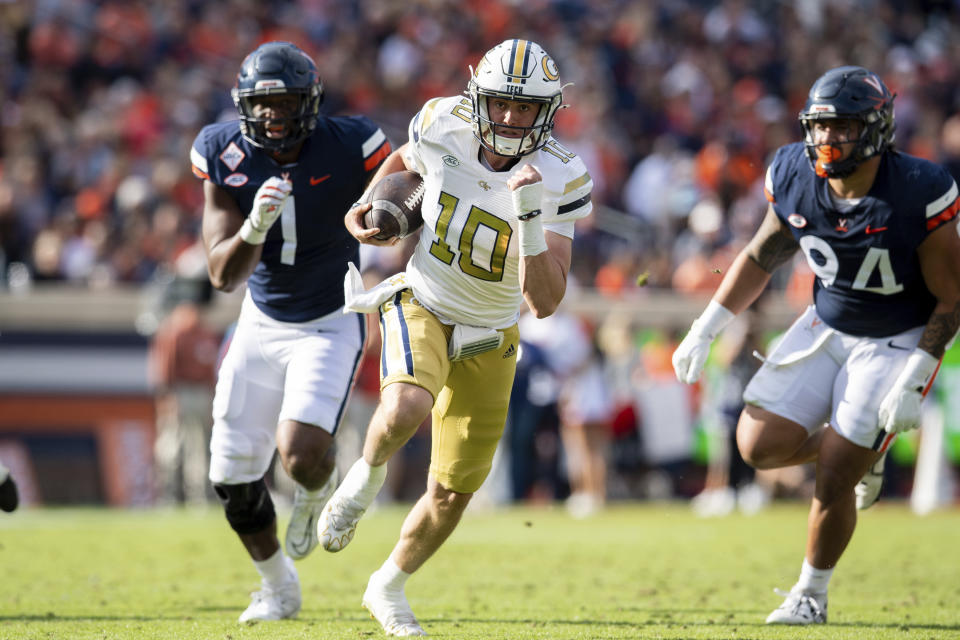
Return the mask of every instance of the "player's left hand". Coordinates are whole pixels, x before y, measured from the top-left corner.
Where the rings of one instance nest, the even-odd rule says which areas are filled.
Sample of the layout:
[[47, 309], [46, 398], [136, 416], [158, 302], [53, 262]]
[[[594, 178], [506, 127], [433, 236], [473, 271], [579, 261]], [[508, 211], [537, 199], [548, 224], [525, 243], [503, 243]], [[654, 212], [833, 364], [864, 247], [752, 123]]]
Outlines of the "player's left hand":
[[922, 403], [924, 394], [939, 366], [939, 359], [921, 349], [916, 349], [910, 356], [897, 379], [882, 401], [878, 413], [879, 427], [890, 433], [896, 433], [920, 427]]
[[921, 408], [923, 395], [915, 389], [903, 388], [896, 384], [884, 398], [879, 409], [879, 421], [881, 428], [890, 433], [895, 433], [918, 428], [920, 424]]

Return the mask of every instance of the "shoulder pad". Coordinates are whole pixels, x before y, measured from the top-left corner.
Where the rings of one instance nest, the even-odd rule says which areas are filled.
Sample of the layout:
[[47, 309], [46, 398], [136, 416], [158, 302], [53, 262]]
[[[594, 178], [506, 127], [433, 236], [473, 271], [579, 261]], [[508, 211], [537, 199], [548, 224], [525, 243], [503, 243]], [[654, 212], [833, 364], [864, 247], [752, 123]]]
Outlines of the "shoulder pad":
[[449, 129], [464, 125], [472, 126], [473, 113], [471, 104], [468, 98], [461, 96], [445, 97], [430, 99], [410, 122], [409, 131], [409, 140], [415, 144], [419, 143], [421, 137], [438, 128]]
[[588, 170], [580, 157], [563, 147], [556, 140], [552, 139], [540, 150], [538, 161], [543, 162], [542, 172], [547, 174], [545, 178], [549, 190], [555, 195], [557, 208], [555, 216], [549, 216], [545, 221], [556, 222], [573, 221], [584, 217], [592, 211], [591, 197], [593, 182]]

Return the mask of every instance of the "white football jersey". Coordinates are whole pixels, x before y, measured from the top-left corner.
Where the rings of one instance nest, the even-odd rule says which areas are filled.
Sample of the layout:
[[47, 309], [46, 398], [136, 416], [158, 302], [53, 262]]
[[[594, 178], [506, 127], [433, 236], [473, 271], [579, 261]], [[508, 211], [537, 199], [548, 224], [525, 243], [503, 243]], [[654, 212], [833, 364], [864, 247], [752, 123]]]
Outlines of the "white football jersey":
[[591, 213], [592, 180], [582, 160], [553, 139], [538, 151], [523, 157], [513, 169], [503, 172], [490, 171], [479, 160], [480, 143], [473, 134], [471, 102], [464, 96], [431, 99], [410, 122], [406, 161], [424, 177], [425, 191], [422, 210], [424, 223], [419, 242], [405, 272], [417, 299], [446, 323], [458, 323], [502, 329], [516, 323], [523, 300], [519, 280], [518, 225], [507, 180], [526, 163], [535, 166], [543, 177], [542, 221], [545, 229], [573, 239], [574, 221]]

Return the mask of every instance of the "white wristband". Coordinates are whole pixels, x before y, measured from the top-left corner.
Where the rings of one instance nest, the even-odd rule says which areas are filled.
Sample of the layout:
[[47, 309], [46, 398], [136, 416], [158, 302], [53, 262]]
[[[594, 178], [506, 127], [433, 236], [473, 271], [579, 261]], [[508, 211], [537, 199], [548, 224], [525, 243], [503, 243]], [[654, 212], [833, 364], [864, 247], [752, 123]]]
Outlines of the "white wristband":
[[902, 382], [904, 387], [922, 393], [936, 372], [941, 360], [924, 350], [917, 348], [909, 356], [904, 367], [899, 376], [898, 380]]
[[703, 313], [693, 322], [692, 329], [708, 337], [712, 340], [735, 318], [735, 314], [720, 304], [713, 300], [711, 300]]
[[537, 216], [524, 221], [519, 221], [519, 252], [521, 256], [534, 256], [547, 251], [548, 248], [545, 239], [541, 217]]
[[239, 231], [240, 238], [249, 244], [256, 245], [264, 244], [267, 233], [266, 231], [258, 231], [253, 225], [249, 217], [244, 220], [244, 221]]
[[511, 191], [512, 202], [516, 215], [520, 217], [535, 211], [539, 211], [541, 207], [543, 188], [543, 183], [539, 181], [534, 183], [523, 185]]

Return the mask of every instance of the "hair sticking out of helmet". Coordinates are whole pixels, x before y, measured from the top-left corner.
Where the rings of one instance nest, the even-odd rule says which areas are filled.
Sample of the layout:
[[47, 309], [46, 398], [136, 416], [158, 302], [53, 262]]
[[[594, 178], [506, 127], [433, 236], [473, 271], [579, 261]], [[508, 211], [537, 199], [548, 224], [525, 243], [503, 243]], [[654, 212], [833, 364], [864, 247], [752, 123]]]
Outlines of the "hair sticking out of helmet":
[[[471, 69], [468, 91], [473, 107], [473, 131], [483, 147], [500, 156], [517, 157], [532, 153], [546, 144], [552, 132], [557, 111], [562, 107], [562, 86], [559, 80], [559, 71], [555, 62], [538, 44], [528, 40], [512, 39], [500, 43], [485, 54], [475, 69]], [[512, 126], [494, 122], [490, 115], [489, 100], [523, 101], [539, 104], [539, 111], [532, 126]], [[508, 130], [512, 135], [505, 135]]]
[[[288, 150], [308, 137], [314, 131], [323, 97], [323, 87], [314, 61], [301, 49], [289, 42], [270, 42], [260, 46], [244, 59], [231, 95], [239, 113], [241, 131], [245, 139], [256, 147], [279, 153]], [[288, 112], [263, 114], [255, 108], [266, 96], [294, 96], [297, 104]]]
[[[805, 106], [799, 117], [804, 132], [806, 152], [818, 175], [831, 178], [842, 178], [851, 175], [862, 162], [893, 147], [895, 136], [895, 124], [893, 102], [895, 97], [876, 74], [864, 68], [855, 66], [843, 66], [826, 71], [812, 86]], [[830, 119], [852, 119], [861, 122], [860, 134], [851, 153], [841, 161], [839, 150], [832, 145], [817, 144], [814, 135], [814, 123]]]

